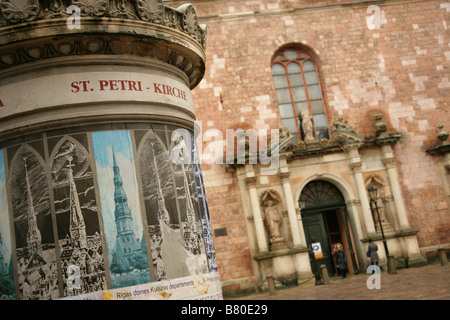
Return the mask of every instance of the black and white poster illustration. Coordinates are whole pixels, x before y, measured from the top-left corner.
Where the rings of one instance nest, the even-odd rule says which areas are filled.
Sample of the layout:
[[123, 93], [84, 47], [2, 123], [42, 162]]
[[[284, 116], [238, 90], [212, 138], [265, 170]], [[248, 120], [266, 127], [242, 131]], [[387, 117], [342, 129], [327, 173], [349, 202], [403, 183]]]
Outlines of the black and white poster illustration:
[[1, 220], [0, 227], [0, 300], [8, 300], [15, 299], [15, 292], [11, 244], [11, 237], [10, 222], [6, 186], [6, 174], [3, 150], [0, 150], [0, 222]]
[[152, 251], [152, 260], [157, 280], [167, 280], [207, 272], [206, 257], [202, 239], [201, 224], [198, 213], [198, 201], [196, 197], [194, 182], [192, 178], [192, 166], [179, 163], [185, 157], [190, 155], [189, 149], [179, 136], [172, 141], [172, 131], [161, 127], [149, 131], [142, 140], [139, 150], [142, 186]]
[[58, 277], [54, 237], [49, 196], [49, 188], [45, 172], [40, 157], [37, 152], [26, 146], [21, 146], [17, 152], [12, 162], [12, 171], [10, 180], [11, 206], [13, 212], [16, 249], [16, 253], [20, 299], [26, 300], [49, 299], [59, 298]]
[[[182, 227], [182, 235], [185, 247], [192, 255], [198, 255], [205, 254], [202, 238], [202, 226], [199, 213], [199, 206], [195, 181], [194, 176], [192, 160], [192, 154], [193, 146], [190, 132], [184, 129], [177, 129], [171, 132], [170, 157], [171, 164], [174, 175], [177, 188], [177, 196], [181, 212], [185, 213], [182, 217], [181, 225]], [[200, 260], [197, 262], [205, 262]], [[207, 273], [207, 269], [203, 271]]]
[[73, 139], [67, 137], [62, 139], [53, 152], [51, 157], [52, 161], [52, 169], [51, 169], [55, 210], [57, 225], [64, 296], [72, 296], [106, 289], [105, 264], [103, 256], [104, 250], [102, 243], [101, 231], [99, 223], [99, 213], [92, 171], [88, 156], [88, 152]]
[[202, 225], [203, 239], [205, 247], [208, 267], [209, 272], [217, 272], [217, 265], [214, 245], [213, 240], [212, 231], [210, 221], [210, 217], [206, 195], [199, 157], [197, 146], [194, 135], [191, 135], [192, 152], [191, 156], [191, 160], [196, 191], [198, 198], [198, 202], [200, 217]]
[[[118, 299], [117, 293], [132, 288], [142, 288], [142, 294], [131, 298], [160, 297], [157, 291], [148, 291], [150, 287], [158, 289], [158, 281], [171, 281], [178, 286], [171, 291], [172, 298], [209, 293], [216, 295], [220, 287], [208, 209], [200, 164], [196, 162], [197, 152], [191, 131], [163, 124], [154, 124], [137, 129], [88, 132], [81, 131], [65, 134], [50, 132], [40, 137], [36, 135], [26, 143], [12, 144], [0, 152], [0, 299], [38, 300], [92, 298]], [[207, 290], [205, 279], [215, 285]]]

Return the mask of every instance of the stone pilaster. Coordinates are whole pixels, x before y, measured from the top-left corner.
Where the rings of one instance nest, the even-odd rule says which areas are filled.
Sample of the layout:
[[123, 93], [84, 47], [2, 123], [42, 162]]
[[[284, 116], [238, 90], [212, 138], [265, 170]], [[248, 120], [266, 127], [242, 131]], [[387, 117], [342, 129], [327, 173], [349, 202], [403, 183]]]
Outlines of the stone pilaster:
[[[258, 248], [260, 253], [269, 252], [268, 247], [262, 215], [258, 196], [256, 186], [257, 179], [254, 172], [252, 168], [247, 168], [249, 169], [245, 174], [245, 182], [248, 187], [248, 191], [250, 195], [251, 207], [256, 234]], [[250, 167], [253, 165], [248, 165], [246, 166]]]

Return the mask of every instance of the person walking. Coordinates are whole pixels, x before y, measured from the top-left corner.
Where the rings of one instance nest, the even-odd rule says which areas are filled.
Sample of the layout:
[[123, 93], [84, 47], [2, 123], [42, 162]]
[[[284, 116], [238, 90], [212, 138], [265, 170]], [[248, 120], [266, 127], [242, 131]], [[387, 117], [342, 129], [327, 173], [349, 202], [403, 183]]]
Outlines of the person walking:
[[376, 244], [375, 244], [373, 240], [369, 240], [368, 253], [368, 255], [370, 258], [371, 265], [376, 265], [378, 268], [379, 266], [379, 259], [378, 252], [377, 254], [378, 248]]
[[335, 247], [333, 250], [334, 253], [339, 274], [340, 274], [342, 279], [346, 278], [346, 274], [348, 269], [346, 256], [343, 250], [343, 246], [341, 243], [337, 243], [336, 245], [335, 243]]

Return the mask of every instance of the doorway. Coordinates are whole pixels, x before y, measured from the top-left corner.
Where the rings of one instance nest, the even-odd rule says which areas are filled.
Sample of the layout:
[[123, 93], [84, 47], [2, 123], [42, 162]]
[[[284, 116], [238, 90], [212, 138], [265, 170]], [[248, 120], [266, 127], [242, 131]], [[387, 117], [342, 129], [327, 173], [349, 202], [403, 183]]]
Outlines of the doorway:
[[311, 253], [310, 258], [312, 272], [316, 273], [320, 265], [325, 265], [330, 276], [336, 275], [337, 271], [336, 264], [332, 252], [334, 244], [339, 243], [343, 244], [345, 254], [346, 254], [349, 273], [358, 273], [358, 269], [357, 260], [355, 256], [353, 238], [345, 206], [345, 201], [341, 193], [335, 186], [328, 182], [319, 180], [311, 182], [304, 187], [299, 200], [302, 214], [303, 226], [308, 247], [312, 248], [313, 245], [319, 243], [322, 253], [316, 257]]

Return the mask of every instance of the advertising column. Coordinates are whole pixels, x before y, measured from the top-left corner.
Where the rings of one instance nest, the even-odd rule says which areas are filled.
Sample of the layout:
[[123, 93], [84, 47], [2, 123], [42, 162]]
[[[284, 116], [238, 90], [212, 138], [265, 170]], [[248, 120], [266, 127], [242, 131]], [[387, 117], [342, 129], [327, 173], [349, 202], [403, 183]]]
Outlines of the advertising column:
[[[0, 299], [36, 300], [43, 299], [99, 299], [103, 300], [146, 299], [222, 299], [203, 179], [193, 136], [195, 115], [191, 91], [201, 80], [204, 72], [206, 27], [198, 25], [195, 9], [191, 4], [174, 9], [156, 1], [98, 1], [93, 4], [72, 0], [66, 8], [58, 1], [39, 2], [1, 1], [0, 9]], [[14, 10], [28, 14], [13, 14]]]

